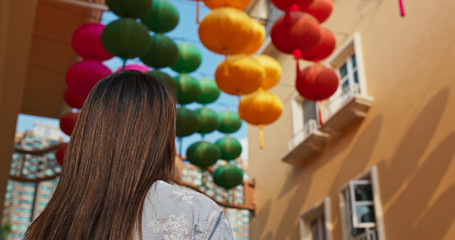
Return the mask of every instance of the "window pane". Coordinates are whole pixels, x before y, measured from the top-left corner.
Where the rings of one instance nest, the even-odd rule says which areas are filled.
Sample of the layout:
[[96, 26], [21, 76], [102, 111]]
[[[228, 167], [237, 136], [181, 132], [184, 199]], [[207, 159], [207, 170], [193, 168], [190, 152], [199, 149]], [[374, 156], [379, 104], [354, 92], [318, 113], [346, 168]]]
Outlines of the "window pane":
[[356, 63], [356, 57], [354, 53], [351, 57], [353, 69], [354, 68], [357, 66]]
[[340, 68], [340, 77], [342, 78], [347, 75], [347, 63], [344, 63]]
[[321, 223], [322, 236], [322, 240], [326, 240], [327, 239], [326, 236], [325, 220], [325, 215], [322, 215], [320, 219]]
[[354, 81], [355, 83], [359, 83], [358, 76], [358, 72], [357, 69], [354, 73]]
[[370, 184], [364, 184], [360, 185], [355, 185], [355, 200], [358, 201], [372, 201], [373, 199], [372, 185]]
[[358, 206], [356, 207], [358, 222], [361, 223], [374, 223], [375, 221], [374, 205], [371, 205], [367, 206]]
[[316, 104], [314, 101], [304, 100], [302, 104], [303, 110], [304, 124], [308, 122], [308, 121], [312, 119], [317, 120]]
[[312, 239], [315, 240], [320, 240], [319, 237], [318, 220], [319, 219], [316, 219], [312, 221], [310, 225], [312, 235]]

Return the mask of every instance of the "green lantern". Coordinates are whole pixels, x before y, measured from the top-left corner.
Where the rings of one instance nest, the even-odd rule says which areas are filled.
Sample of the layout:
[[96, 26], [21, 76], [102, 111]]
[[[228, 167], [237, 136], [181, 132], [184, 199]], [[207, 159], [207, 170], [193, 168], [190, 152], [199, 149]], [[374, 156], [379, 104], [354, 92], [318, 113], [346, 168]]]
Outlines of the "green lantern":
[[220, 186], [226, 189], [227, 190], [231, 189], [243, 183], [243, 171], [237, 167], [228, 163], [228, 164], [219, 167], [214, 171], [212, 175], [215, 183]]
[[190, 44], [186, 43], [179, 43], [178, 46], [179, 55], [178, 60], [170, 67], [175, 71], [181, 73], [190, 73], [194, 71], [200, 66], [202, 59], [202, 57], [200, 51], [194, 46]]
[[205, 141], [201, 141], [192, 144], [188, 147], [186, 155], [187, 156], [187, 160], [191, 162], [192, 164], [204, 169], [216, 163], [219, 158], [220, 158], [221, 154], [220, 149], [214, 144]]
[[179, 13], [177, 9], [173, 4], [166, 0], [153, 0], [152, 7], [148, 11], [140, 20], [152, 31], [159, 33], [163, 33], [171, 31], [175, 28], [179, 21]]
[[205, 134], [212, 132], [219, 128], [220, 124], [216, 112], [208, 108], [204, 107], [200, 108], [195, 110], [195, 111], [198, 117], [198, 118], [200, 125], [198, 132], [198, 133]]
[[178, 84], [177, 96], [179, 104], [188, 104], [193, 102], [197, 100], [199, 97], [201, 93], [199, 84], [197, 80], [190, 76], [185, 74], [181, 74], [175, 77], [175, 78]]
[[179, 137], [183, 137], [188, 136], [196, 132], [199, 128], [199, 122], [196, 113], [186, 108], [182, 107], [179, 107], [177, 111], [176, 131], [176, 135]]
[[141, 61], [147, 65], [154, 68], [162, 68], [170, 66], [176, 62], [178, 58], [178, 48], [176, 43], [172, 39], [161, 34], [155, 34], [150, 37], [150, 45], [149, 49], [140, 56]]
[[178, 85], [176, 80], [167, 74], [163, 72], [156, 70], [152, 71], [146, 73], [148, 74], [155, 77], [156, 77], [166, 83], [174, 92], [175, 93], [177, 93]]
[[121, 17], [138, 18], [142, 17], [143, 16], [151, 9], [152, 5], [152, 0], [106, 0], [106, 4], [112, 12]]
[[221, 159], [227, 160], [231, 160], [235, 159], [239, 157], [242, 151], [242, 146], [238, 140], [234, 138], [227, 136], [222, 138], [221, 138], [216, 141], [215, 144], [216, 145], [220, 148], [221, 152]]
[[219, 131], [226, 134], [233, 133], [239, 130], [241, 126], [242, 122], [239, 118], [238, 114], [234, 112], [227, 110], [218, 113], [218, 117], [220, 122], [220, 126], [218, 130]]
[[199, 84], [201, 89], [201, 94], [197, 102], [201, 104], [207, 104], [215, 102], [217, 100], [221, 93], [220, 89], [216, 85], [215, 81], [205, 78], [203, 78], [199, 80]]
[[103, 30], [101, 37], [102, 43], [104, 47], [107, 51], [113, 55], [117, 56], [124, 59], [130, 58], [134, 58], [139, 56], [146, 52], [150, 46], [150, 38], [146, 26], [142, 24], [137, 22], [133, 19], [127, 18], [122, 18], [108, 24]]

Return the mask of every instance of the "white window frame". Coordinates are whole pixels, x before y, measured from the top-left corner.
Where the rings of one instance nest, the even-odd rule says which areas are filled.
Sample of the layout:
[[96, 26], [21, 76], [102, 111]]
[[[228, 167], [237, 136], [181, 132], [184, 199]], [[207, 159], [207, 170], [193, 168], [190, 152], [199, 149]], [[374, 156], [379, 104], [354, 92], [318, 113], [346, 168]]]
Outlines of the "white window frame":
[[310, 134], [318, 130], [320, 121], [319, 117], [320, 113], [320, 109], [319, 103], [316, 102], [315, 108], [316, 118], [314, 121], [311, 120], [305, 123], [303, 107], [302, 104], [306, 100], [297, 93], [295, 93], [292, 98], [293, 99], [291, 103], [292, 121], [293, 136], [288, 143], [288, 149], [291, 150], [301, 142], [307, 138]]
[[311, 226], [311, 222], [316, 219], [319, 219], [323, 215], [325, 220], [324, 224], [326, 233], [325, 231], [326, 240], [332, 240], [333, 238], [332, 236], [333, 228], [331, 216], [330, 198], [326, 197], [321, 201], [312, 206], [300, 214], [299, 222], [300, 232], [300, 240], [313, 240], [312, 235]]
[[[349, 214], [349, 207], [346, 196], [346, 190], [351, 189], [356, 184], [360, 183], [364, 184], [370, 182], [372, 186], [373, 194], [373, 198], [375, 218], [376, 222], [373, 226], [368, 224], [368, 223], [359, 228], [366, 228], [367, 230], [372, 227], [376, 228], [378, 240], [385, 240], [385, 233], [383, 219], [383, 215], [380, 192], [377, 167], [373, 165], [373, 167], [357, 176], [352, 180], [345, 184], [339, 188], [339, 200], [340, 212], [342, 231], [343, 240], [354, 240], [350, 232], [351, 228], [351, 220]], [[352, 189], [349, 194], [351, 198], [354, 197]], [[355, 211], [351, 214], [354, 216]], [[364, 202], [367, 204], [367, 201]], [[351, 208], [354, 209], [354, 206]]]

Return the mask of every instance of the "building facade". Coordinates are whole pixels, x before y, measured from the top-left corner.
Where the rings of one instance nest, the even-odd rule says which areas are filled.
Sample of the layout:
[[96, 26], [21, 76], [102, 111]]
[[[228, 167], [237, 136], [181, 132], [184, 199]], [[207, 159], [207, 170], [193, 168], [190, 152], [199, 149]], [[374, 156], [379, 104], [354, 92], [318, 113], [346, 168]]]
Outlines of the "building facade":
[[[281, 239], [332, 240], [371, 240], [398, 239], [402, 240], [455, 239], [455, 208], [451, 205], [455, 199], [455, 124], [455, 71], [452, 65], [455, 60], [454, 1], [405, 1], [406, 17], [400, 17], [397, 1], [334, 0], [334, 10], [329, 20], [322, 25], [336, 34], [337, 47], [334, 53], [321, 63], [335, 69], [341, 80], [336, 94], [326, 101], [316, 103], [300, 98], [294, 89], [295, 73], [295, 63], [292, 56], [281, 54], [268, 41], [261, 52], [277, 58], [283, 68], [283, 75], [279, 85], [272, 89], [285, 103], [281, 119], [264, 129], [265, 149], [260, 149], [257, 127], [249, 127], [249, 175], [255, 182], [256, 215], [250, 219], [250, 238], [264, 240]], [[267, 24], [272, 24], [277, 14], [270, 4]]]

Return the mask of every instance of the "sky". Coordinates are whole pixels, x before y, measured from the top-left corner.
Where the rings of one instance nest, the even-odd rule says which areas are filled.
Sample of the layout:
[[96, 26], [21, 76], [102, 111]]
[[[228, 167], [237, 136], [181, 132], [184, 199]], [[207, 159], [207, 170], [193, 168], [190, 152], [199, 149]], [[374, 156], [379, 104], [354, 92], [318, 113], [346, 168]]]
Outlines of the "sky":
[[[179, 23], [175, 29], [165, 34], [167, 36], [173, 39], [176, 43], [185, 42], [189, 43], [195, 46], [201, 51], [202, 57], [202, 62], [200, 67], [194, 72], [189, 74], [197, 79], [202, 78], [209, 78], [213, 79], [216, 67], [224, 58], [224, 56], [216, 54], [205, 48], [199, 40], [198, 33], [198, 25], [196, 22], [196, 2], [188, 0], [170, 0], [171, 3], [174, 4], [179, 11], [180, 15]], [[22, 132], [33, 128], [33, 123], [38, 122], [48, 124], [54, 126], [59, 126], [59, 120], [57, 119], [38, 117], [24, 114], [20, 114], [18, 118], [16, 130]], [[229, 95], [222, 92], [220, 98], [215, 102], [206, 106], [217, 112], [224, 110], [229, 110], [237, 112], [238, 101], [238, 97]], [[247, 125], [244, 121], [240, 130], [230, 136], [236, 138], [241, 142], [243, 147], [242, 158], [246, 160], [248, 156], [247, 149]], [[183, 157], [187, 148], [192, 143], [202, 140], [202, 137], [196, 133], [183, 139]], [[116, 57], [103, 63], [114, 71], [122, 65], [122, 61]], [[205, 135], [204, 140], [214, 143], [218, 139], [225, 135], [216, 131]], [[118, 17], [111, 12], [105, 12], [102, 17], [101, 23], [106, 25]], [[200, 20], [211, 10], [200, 3]], [[172, 76], [177, 76], [176, 72], [169, 68], [160, 69]], [[190, 109], [196, 109], [202, 106], [195, 103], [184, 106]], [[140, 59], [130, 59], [126, 64], [136, 63], [140, 63]], [[176, 149], [180, 149], [179, 145]]]

